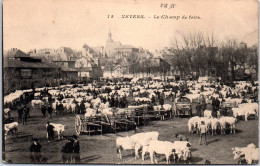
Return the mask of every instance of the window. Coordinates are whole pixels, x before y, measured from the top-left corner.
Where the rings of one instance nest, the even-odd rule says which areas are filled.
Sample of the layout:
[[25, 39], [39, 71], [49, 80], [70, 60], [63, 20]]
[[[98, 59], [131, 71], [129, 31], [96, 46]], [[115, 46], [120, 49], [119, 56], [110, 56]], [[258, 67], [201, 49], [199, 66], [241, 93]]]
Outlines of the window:
[[30, 69], [23, 69], [19, 70], [21, 71], [21, 77], [24, 78], [30, 78], [32, 75], [32, 70]]

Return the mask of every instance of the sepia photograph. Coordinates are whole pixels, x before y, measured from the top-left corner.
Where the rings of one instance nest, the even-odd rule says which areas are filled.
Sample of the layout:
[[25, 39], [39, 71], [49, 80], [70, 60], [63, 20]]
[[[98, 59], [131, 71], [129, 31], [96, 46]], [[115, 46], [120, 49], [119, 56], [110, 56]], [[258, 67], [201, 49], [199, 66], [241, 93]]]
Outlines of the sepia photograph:
[[145, 165], [149, 164], [194, 165], [216, 165], [259, 164], [259, 87], [258, 83], [259, 27], [259, 4], [258, 0], [95, 0], [2, 0], [2, 41], [3, 45], [2, 58], [2, 163], [9, 164], [128, 164]]

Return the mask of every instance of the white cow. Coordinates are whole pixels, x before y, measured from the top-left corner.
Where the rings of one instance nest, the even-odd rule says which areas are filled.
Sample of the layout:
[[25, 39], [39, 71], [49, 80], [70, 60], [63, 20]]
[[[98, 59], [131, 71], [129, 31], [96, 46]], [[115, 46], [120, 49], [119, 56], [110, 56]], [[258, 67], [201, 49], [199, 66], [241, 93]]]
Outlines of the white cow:
[[219, 120], [221, 128], [221, 134], [225, 134], [226, 126], [226, 125], [230, 125], [230, 134], [235, 133], [236, 118], [232, 117], [221, 117]]
[[139, 133], [135, 134], [130, 137], [119, 137], [116, 139], [117, 153], [118, 156], [121, 160], [122, 158], [122, 150], [130, 150], [134, 149], [135, 151], [135, 158], [136, 160], [139, 156], [138, 151], [144, 146], [148, 146], [152, 140], [158, 140], [159, 134], [158, 132], [148, 132], [144, 133]]
[[234, 160], [241, 158], [243, 155], [245, 159], [247, 163], [248, 164], [252, 164], [253, 160], [254, 161], [258, 162], [259, 158], [259, 148], [255, 148], [257, 147], [252, 143], [250, 144], [246, 147], [238, 147], [232, 148], [234, 156]]
[[243, 116], [245, 117], [245, 121], [249, 121], [248, 120], [249, 115], [255, 115], [257, 118], [258, 116], [259, 107], [258, 109], [258, 103], [244, 103], [242, 104], [241, 104], [237, 107], [239, 108], [232, 108], [233, 115], [236, 119], [239, 116]]
[[[169, 104], [164, 104], [163, 107], [164, 110], [171, 110], [172, 108], [173, 107]], [[153, 106], [153, 108], [155, 111], [159, 111], [161, 109], [161, 105], [157, 105], [159, 106]]]
[[105, 102], [107, 103], [101, 103], [100, 106], [101, 109], [109, 108], [109, 102]]
[[244, 109], [245, 113], [245, 121], [247, 121], [248, 116], [253, 114], [253, 116], [254, 114], [257, 118], [259, 113], [259, 108], [258, 103], [243, 103], [245, 104], [240, 104], [239, 107], [240, 108]]
[[212, 116], [212, 111], [206, 110], [204, 112], [204, 117], [211, 118]]
[[70, 106], [72, 113], [75, 113], [76, 105], [75, 103], [71, 103]]
[[101, 103], [101, 99], [99, 98], [95, 98], [97, 99], [93, 99], [92, 98], [91, 103], [94, 109], [98, 109], [96, 108], [99, 107]]
[[85, 115], [83, 116], [88, 117], [95, 116], [97, 111], [96, 110], [91, 108], [87, 108], [86, 111]]
[[[168, 165], [170, 160], [169, 160], [171, 155], [175, 156], [175, 150], [173, 145], [174, 144], [168, 141], [162, 141], [156, 140], [152, 140], [149, 145], [148, 150], [150, 154], [151, 163], [154, 164], [154, 160], [155, 154], [153, 153], [160, 154], [164, 154], [166, 157], [166, 161]], [[157, 164], [157, 161], [155, 157], [155, 161]]]
[[198, 128], [200, 121], [200, 117], [199, 116], [195, 116], [195, 117], [190, 118], [187, 125], [188, 125], [188, 129], [191, 134], [193, 127], [198, 133]]
[[84, 102], [85, 108], [90, 108], [90, 103], [86, 102], [85, 104]]
[[173, 147], [175, 150], [176, 155], [177, 153], [178, 159], [178, 160], [182, 160], [181, 159], [185, 161], [188, 159], [191, 159], [191, 143], [187, 141], [176, 141], [173, 143]]
[[105, 109], [101, 109], [101, 114], [108, 115], [112, 116], [113, 114], [113, 108], [103, 108]]
[[219, 119], [215, 118], [211, 118], [211, 123], [212, 131], [212, 135], [216, 134], [216, 129], [217, 131], [218, 126], [220, 126], [220, 124]]
[[185, 97], [189, 98], [191, 101], [192, 102], [195, 100], [199, 99], [200, 95], [201, 94], [186, 94]]
[[257, 161], [258, 163], [259, 157], [259, 148], [250, 148], [248, 146], [245, 152], [245, 158], [247, 162], [247, 164], [252, 164], [252, 161]]
[[32, 99], [31, 104], [34, 109], [35, 105], [39, 105], [40, 107], [45, 103], [41, 100], [33, 100]]
[[17, 137], [18, 133], [18, 122], [13, 122], [11, 123], [6, 124], [4, 125], [5, 137], [5, 141], [6, 139], [7, 134], [11, 131], [13, 132], [14, 131]]
[[236, 118], [240, 116], [244, 117], [243, 116], [245, 117], [245, 121], [247, 121], [247, 117], [245, 115], [245, 109], [241, 108], [232, 108], [233, 116]]

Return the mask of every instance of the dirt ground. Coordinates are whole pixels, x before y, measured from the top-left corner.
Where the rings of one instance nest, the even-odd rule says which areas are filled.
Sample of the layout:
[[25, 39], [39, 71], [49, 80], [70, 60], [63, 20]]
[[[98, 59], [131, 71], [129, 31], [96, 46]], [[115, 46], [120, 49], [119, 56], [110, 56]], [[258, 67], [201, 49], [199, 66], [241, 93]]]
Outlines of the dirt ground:
[[[230, 148], [247, 146], [248, 144], [253, 143], [258, 147], [258, 120], [253, 117], [246, 122], [242, 120], [239, 121], [236, 126], [237, 134], [217, 135], [218, 136], [207, 135], [208, 146], [198, 145], [199, 138], [199, 134], [192, 134], [188, 133], [188, 128], [187, 126], [188, 118], [182, 117], [184, 118], [174, 118], [163, 121], [151, 121], [148, 126], [144, 126], [140, 127], [140, 131], [159, 131], [159, 140], [172, 141], [178, 140], [174, 137], [176, 133], [180, 133], [186, 135], [192, 145], [192, 164], [204, 164], [207, 159], [212, 164], [237, 164], [237, 161], [233, 159], [232, 149]], [[62, 147], [67, 141], [65, 138], [59, 142], [57, 139], [57, 135], [55, 135], [57, 141], [47, 142], [45, 125], [47, 121], [58, 123], [65, 124], [66, 128], [64, 134], [65, 137], [72, 136], [75, 132], [74, 124], [75, 122], [75, 115], [71, 114], [60, 116], [54, 115], [52, 119], [46, 118], [42, 118], [39, 108], [31, 111], [31, 115], [26, 125], [19, 124], [18, 130], [19, 131], [17, 139], [14, 135], [9, 134], [5, 143], [5, 161], [8, 163], [30, 163], [29, 154], [29, 149], [32, 137], [37, 137], [42, 147], [43, 156], [46, 163], [61, 163], [61, 154], [60, 152]], [[129, 136], [135, 133], [133, 131], [129, 131], [125, 132], [119, 132], [116, 134], [93, 135], [91, 136], [82, 134], [79, 137], [81, 152], [81, 162], [87, 164], [95, 164], [99, 163], [108, 164], [150, 164], [150, 159], [148, 154], [143, 162], [141, 159], [134, 160], [134, 150], [123, 151], [123, 159], [118, 159], [117, 156], [115, 139], [119, 136]], [[158, 156], [158, 164], [166, 164], [165, 157], [163, 156]], [[12, 112], [12, 117], [17, 117], [17, 112]], [[196, 107], [194, 103], [192, 107]], [[192, 110], [195, 114], [195, 109]]]

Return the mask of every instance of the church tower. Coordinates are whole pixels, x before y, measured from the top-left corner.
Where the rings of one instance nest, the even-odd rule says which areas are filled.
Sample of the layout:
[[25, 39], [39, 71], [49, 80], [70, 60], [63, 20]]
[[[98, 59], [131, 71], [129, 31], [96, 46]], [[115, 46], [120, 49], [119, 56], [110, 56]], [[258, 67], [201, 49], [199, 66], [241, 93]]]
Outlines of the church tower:
[[112, 34], [110, 30], [110, 27], [109, 30], [107, 42], [113, 42], [112, 38]]
[[109, 57], [110, 57], [117, 51], [116, 48], [118, 48], [122, 45], [120, 44], [122, 43], [113, 41], [112, 37], [112, 33], [111, 32], [109, 27], [109, 29], [108, 38], [106, 42], [105, 54]]

